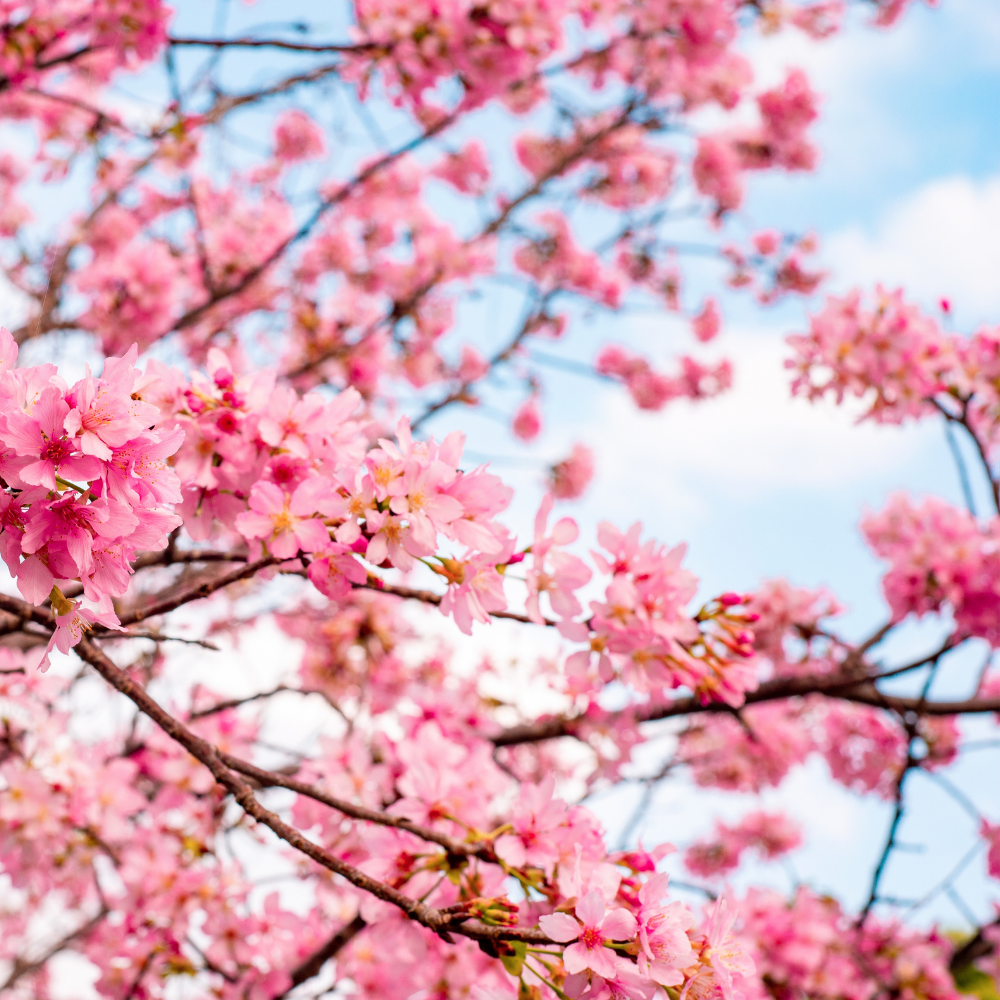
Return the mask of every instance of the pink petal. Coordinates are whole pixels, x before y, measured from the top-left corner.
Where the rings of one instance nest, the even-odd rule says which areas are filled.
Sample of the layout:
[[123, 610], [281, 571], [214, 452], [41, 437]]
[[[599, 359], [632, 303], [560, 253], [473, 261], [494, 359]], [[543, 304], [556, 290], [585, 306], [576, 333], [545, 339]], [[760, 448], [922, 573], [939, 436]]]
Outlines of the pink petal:
[[41, 604], [48, 596], [51, 591], [54, 581], [53, 575], [37, 556], [31, 556], [18, 566], [17, 577], [17, 585], [23, 597], [32, 604]]
[[267, 537], [272, 533], [273, 523], [270, 517], [253, 511], [249, 511], [239, 514], [235, 521], [236, 530], [245, 538], [262, 538]]
[[635, 936], [638, 926], [635, 917], [628, 911], [624, 909], [617, 909], [610, 912], [605, 918], [601, 926], [601, 930], [604, 936], [616, 941], [623, 941], [628, 940]]
[[587, 893], [577, 904], [575, 910], [576, 915], [585, 926], [597, 927], [604, 916], [606, 908], [605, 899], [599, 891], [595, 889]]
[[567, 914], [563, 913], [554, 913], [539, 918], [539, 925], [545, 934], [554, 941], [561, 943], [573, 941], [579, 936], [581, 928], [577, 921]]
[[315, 552], [323, 549], [330, 543], [328, 528], [319, 519], [307, 519], [299, 522], [295, 528], [295, 535], [303, 552]]
[[579, 529], [574, 519], [567, 517], [561, 519], [554, 525], [551, 536], [556, 545], [562, 546], [570, 544], [576, 540], [579, 534]]
[[289, 559], [295, 556], [299, 550], [299, 542], [294, 532], [286, 531], [277, 535], [268, 543], [268, 547], [272, 555], [278, 559]]
[[[587, 966], [605, 979], [615, 979], [617, 971], [615, 965], [613, 952], [603, 947], [588, 950], [587, 957]], [[571, 947], [583, 947], [577, 945]]]
[[590, 950], [581, 944], [573, 944], [564, 950], [563, 961], [564, 967], [568, 973], [572, 974], [581, 972], [590, 966]]

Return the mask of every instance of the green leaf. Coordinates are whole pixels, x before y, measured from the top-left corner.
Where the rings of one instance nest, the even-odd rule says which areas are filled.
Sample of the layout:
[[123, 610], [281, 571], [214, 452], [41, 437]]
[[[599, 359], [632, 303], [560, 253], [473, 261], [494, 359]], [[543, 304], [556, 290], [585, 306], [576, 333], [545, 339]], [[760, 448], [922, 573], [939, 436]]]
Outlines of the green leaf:
[[501, 955], [501, 960], [505, 968], [511, 975], [519, 977], [522, 975], [523, 963], [526, 956], [527, 943], [520, 941], [507, 942], [509, 953]]

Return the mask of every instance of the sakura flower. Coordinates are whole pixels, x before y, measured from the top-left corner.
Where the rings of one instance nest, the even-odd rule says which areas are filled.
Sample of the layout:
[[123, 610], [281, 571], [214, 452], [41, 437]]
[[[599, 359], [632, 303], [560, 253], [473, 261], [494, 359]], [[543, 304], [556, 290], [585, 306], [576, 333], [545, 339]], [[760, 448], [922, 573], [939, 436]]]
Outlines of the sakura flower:
[[370, 513], [366, 519], [368, 527], [375, 531], [367, 546], [365, 557], [372, 565], [380, 566], [387, 558], [394, 567], [407, 571], [413, 567], [415, 557], [430, 556], [433, 552], [433, 547], [426, 547], [418, 544], [404, 518], [393, 515], [387, 511]]
[[277, 120], [274, 131], [275, 137], [275, 155], [278, 159], [289, 163], [322, 156], [324, 152], [324, 142], [322, 132], [313, 120], [304, 112], [298, 109], [292, 109], [283, 113]]
[[579, 534], [575, 520], [563, 517], [553, 527], [551, 535], [546, 535], [547, 520], [554, 503], [552, 495], [547, 493], [536, 516], [534, 540], [532, 546], [532, 567], [527, 574], [528, 589], [527, 612], [534, 622], [542, 622], [543, 618], [539, 606], [539, 599], [542, 593], [547, 593], [553, 610], [560, 618], [570, 618], [581, 612], [581, 606], [573, 592], [588, 583], [592, 575], [591, 571], [579, 558], [568, 553], [558, 551], [558, 547], [573, 543]]
[[313, 552], [324, 548], [329, 542], [329, 532], [322, 520], [311, 515], [315, 514], [323, 499], [317, 500], [316, 480], [306, 480], [290, 496], [273, 483], [259, 482], [254, 487], [249, 500], [249, 510], [236, 518], [236, 529], [248, 540], [264, 539], [271, 554], [278, 559], [291, 559], [300, 551]]
[[981, 821], [980, 834], [988, 843], [987, 866], [989, 874], [992, 878], [1000, 879], [1000, 824], [992, 824], [985, 819]]
[[[76, 384], [67, 396], [67, 400], [73, 407], [65, 417], [64, 426], [70, 435], [79, 435], [81, 452], [107, 461], [112, 457], [112, 448], [118, 448], [139, 435], [156, 417], [155, 408], [145, 403], [132, 401], [128, 395], [115, 391], [102, 380], [95, 379], [88, 371], [86, 377]], [[134, 412], [137, 406], [140, 414]]]
[[353, 584], [364, 584], [367, 578], [367, 573], [348, 547], [331, 542], [326, 548], [316, 554], [309, 564], [308, 577], [313, 584], [321, 593], [334, 600], [342, 598], [350, 591]]
[[300, 398], [294, 391], [287, 387], [276, 387], [269, 398], [258, 423], [258, 432], [262, 440], [274, 448], [281, 448], [300, 458], [308, 458], [311, 450], [305, 438], [320, 425], [324, 408], [322, 399], [315, 394]]
[[737, 916], [736, 906], [723, 894], [717, 898], [711, 912], [706, 930], [706, 948], [702, 954], [702, 961], [707, 960], [714, 974], [715, 979], [726, 999], [737, 995], [737, 985], [742, 978], [750, 976], [756, 971], [753, 959], [731, 932]]
[[656, 984], [640, 972], [633, 963], [623, 956], [613, 955], [612, 959], [615, 967], [615, 976], [609, 979], [587, 972], [574, 974], [567, 976], [564, 985], [564, 992], [573, 1000], [651, 1000], [657, 993]]
[[583, 494], [594, 475], [594, 457], [591, 449], [580, 443], [575, 443], [568, 457], [552, 466], [550, 474], [551, 491], [557, 499], [577, 499]]
[[717, 304], [714, 298], [708, 298], [702, 310], [692, 321], [692, 327], [697, 339], [703, 343], [712, 340], [718, 333], [721, 327], [721, 315]]
[[42, 672], [46, 671], [50, 665], [49, 656], [54, 647], [65, 654], [82, 639], [83, 635], [96, 624], [119, 631], [124, 631], [108, 600], [104, 606], [93, 610], [83, 607], [79, 602], [67, 600], [57, 588], [53, 587], [51, 594], [52, 607], [55, 612], [56, 627], [46, 648], [39, 667]]
[[669, 879], [666, 874], [658, 874], [650, 878], [639, 891], [640, 908], [637, 915], [639, 937], [641, 948], [638, 960], [640, 970], [652, 980], [664, 986], [676, 986], [683, 982], [682, 970], [694, 964], [697, 959], [687, 934], [695, 919], [689, 909], [679, 902], [665, 903]]
[[460, 630], [471, 635], [473, 620], [485, 624], [490, 621], [490, 613], [506, 610], [507, 604], [503, 583], [503, 578], [497, 569], [497, 556], [474, 554], [470, 559], [441, 559], [441, 568], [435, 571], [447, 577], [450, 584], [440, 604], [441, 612], [453, 617]]
[[512, 832], [498, 838], [494, 845], [497, 855], [514, 868], [519, 868], [527, 865], [551, 872], [561, 853], [558, 832], [565, 823], [568, 805], [563, 801], [553, 797], [554, 779], [550, 774], [538, 785], [524, 785], [511, 813]]
[[532, 396], [519, 407], [513, 418], [512, 429], [515, 436], [526, 442], [534, 440], [541, 431], [542, 424], [540, 411], [536, 396]]
[[441, 491], [441, 487], [448, 484], [455, 476], [455, 471], [438, 460], [426, 464], [412, 461], [407, 463], [405, 472], [399, 484], [400, 493], [392, 497], [389, 505], [392, 512], [406, 517], [414, 539], [418, 545], [433, 550], [436, 544], [437, 533], [463, 514], [463, 507], [457, 499]]
[[18, 356], [18, 346], [9, 332], [6, 327], [0, 326], [0, 371], [9, 371], [13, 368]]
[[507, 529], [491, 520], [507, 508], [513, 496], [513, 490], [504, 484], [500, 478], [485, 471], [484, 466], [457, 477], [450, 485], [443, 487], [443, 491], [458, 501], [462, 508], [462, 515], [442, 526], [442, 533], [473, 550], [496, 556], [498, 563], [508, 535]]
[[26, 483], [44, 486], [51, 490], [57, 489], [57, 476], [64, 482], [85, 483], [100, 476], [101, 466], [95, 457], [80, 454], [78, 444], [66, 434], [64, 424], [70, 408], [58, 386], [50, 386], [43, 390], [34, 406], [31, 416], [16, 411], [6, 414], [4, 419], [5, 439], [18, 455], [35, 459], [18, 471], [21, 479]]
[[540, 917], [539, 926], [551, 939], [560, 943], [575, 942], [565, 949], [563, 959], [564, 965], [568, 973], [579, 973], [586, 969], [590, 969], [605, 979], [614, 979], [616, 972], [613, 953], [604, 946], [604, 940], [625, 941], [634, 937], [637, 931], [636, 918], [625, 909], [617, 909], [607, 912], [604, 897], [596, 888], [587, 893], [577, 904], [575, 909], [576, 919], [566, 913], [555, 913]]

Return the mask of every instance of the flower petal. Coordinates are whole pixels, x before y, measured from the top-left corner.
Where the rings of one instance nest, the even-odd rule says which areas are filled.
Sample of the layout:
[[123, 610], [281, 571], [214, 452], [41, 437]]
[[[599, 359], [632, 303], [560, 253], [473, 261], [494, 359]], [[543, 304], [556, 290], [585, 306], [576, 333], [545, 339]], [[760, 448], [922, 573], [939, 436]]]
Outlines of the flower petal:
[[573, 941], [579, 936], [580, 926], [574, 918], [564, 913], [553, 913], [539, 918], [539, 926], [546, 935], [554, 941], [561, 943]]

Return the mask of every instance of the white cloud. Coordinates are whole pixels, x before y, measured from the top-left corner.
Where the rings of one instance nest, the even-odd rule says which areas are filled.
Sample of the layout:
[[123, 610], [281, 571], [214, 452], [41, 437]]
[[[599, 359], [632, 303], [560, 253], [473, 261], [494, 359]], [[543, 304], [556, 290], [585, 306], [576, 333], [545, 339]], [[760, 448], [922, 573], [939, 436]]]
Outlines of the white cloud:
[[903, 285], [909, 294], [928, 304], [943, 296], [952, 299], [961, 316], [978, 323], [1000, 314], [1000, 176], [978, 182], [962, 175], [931, 181], [906, 199], [888, 208], [871, 233], [854, 225], [827, 239], [824, 257], [835, 273], [838, 285], [860, 284], [869, 288], [876, 280], [891, 286]]
[[599, 489], [636, 489], [692, 512], [704, 506], [706, 485], [722, 488], [722, 495], [762, 495], [790, 490], [820, 491], [862, 481], [876, 473], [903, 467], [922, 446], [927, 429], [923, 427], [896, 428], [857, 423], [858, 406], [810, 402], [791, 396], [784, 361], [791, 353], [780, 334], [733, 329], [713, 353], [731, 358], [736, 372], [733, 390], [707, 403], [676, 402], [659, 414], [641, 413], [624, 393], [601, 394], [603, 405], [587, 435], [597, 449], [602, 479]]

